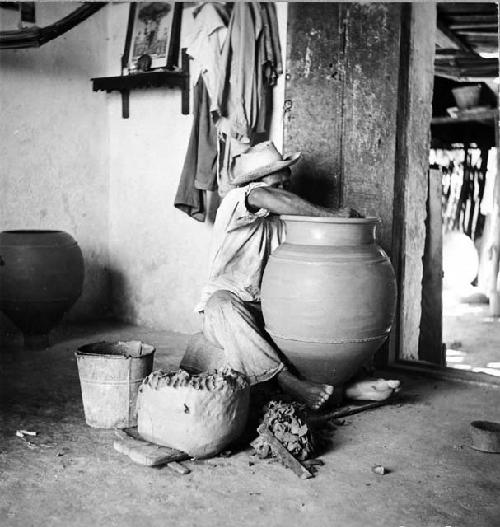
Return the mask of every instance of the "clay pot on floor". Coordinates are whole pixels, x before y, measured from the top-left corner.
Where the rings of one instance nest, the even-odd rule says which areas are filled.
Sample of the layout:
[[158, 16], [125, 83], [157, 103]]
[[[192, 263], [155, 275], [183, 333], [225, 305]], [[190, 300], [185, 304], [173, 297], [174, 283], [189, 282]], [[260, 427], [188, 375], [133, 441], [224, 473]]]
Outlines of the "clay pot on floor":
[[286, 224], [286, 241], [272, 254], [264, 271], [261, 294], [262, 306], [266, 329], [285, 356], [304, 377], [312, 381], [341, 386], [348, 380], [368, 361], [387, 338], [395, 315], [396, 295], [396, 284], [394, 271], [388, 257], [376, 243], [376, 227], [379, 222], [376, 218], [348, 218], [281, 216]]
[[81, 294], [84, 272], [82, 253], [76, 241], [68, 233], [61, 231], [35, 230], [17, 230], [0, 232], [0, 309], [23, 331], [26, 347], [33, 348], [48, 346], [48, 333], [61, 319], [64, 313], [68, 311]]

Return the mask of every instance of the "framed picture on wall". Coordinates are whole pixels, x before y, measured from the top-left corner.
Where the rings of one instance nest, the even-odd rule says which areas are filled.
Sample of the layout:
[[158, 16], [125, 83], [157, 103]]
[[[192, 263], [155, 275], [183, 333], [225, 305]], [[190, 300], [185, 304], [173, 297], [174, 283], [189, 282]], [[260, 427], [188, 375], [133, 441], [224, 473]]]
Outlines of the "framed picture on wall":
[[10, 9], [20, 12], [20, 17], [21, 23], [26, 22], [35, 24], [35, 2], [2, 2], [0, 5], [1, 8]]
[[174, 70], [178, 65], [180, 42], [180, 28], [182, 13], [182, 2], [136, 2], [130, 4], [129, 17], [124, 52], [122, 59], [122, 74], [126, 75], [148, 71], [161, 69]]

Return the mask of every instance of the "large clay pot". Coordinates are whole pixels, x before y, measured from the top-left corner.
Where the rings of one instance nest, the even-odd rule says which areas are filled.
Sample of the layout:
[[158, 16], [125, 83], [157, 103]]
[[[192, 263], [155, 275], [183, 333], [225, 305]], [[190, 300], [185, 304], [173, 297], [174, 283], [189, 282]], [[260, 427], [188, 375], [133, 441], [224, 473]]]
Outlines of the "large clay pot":
[[265, 269], [262, 284], [262, 308], [267, 331], [284, 354], [303, 376], [312, 381], [341, 386], [366, 363], [387, 338], [395, 314], [396, 296], [395, 273], [387, 256], [376, 243], [377, 218], [348, 218], [281, 216], [286, 224], [286, 241], [271, 256]]
[[0, 309], [23, 331], [26, 347], [37, 347], [48, 345], [48, 334], [75, 302], [81, 294], [84, 271], [82, 253], [76, 241], [68, 233], [61, 231], [35, 230], [18, 230], [0, 232]]

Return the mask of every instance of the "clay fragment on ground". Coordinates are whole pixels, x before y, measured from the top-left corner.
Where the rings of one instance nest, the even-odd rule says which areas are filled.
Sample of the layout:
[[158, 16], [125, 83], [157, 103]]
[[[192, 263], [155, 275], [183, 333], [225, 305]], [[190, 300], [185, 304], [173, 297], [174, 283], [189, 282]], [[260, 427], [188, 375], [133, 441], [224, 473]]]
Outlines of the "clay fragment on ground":
[[371, 470], [372, 470], [373, 473], [380, 475], [384, 475], [388, 473], [389, 471], [382, 465], [374, 465]]

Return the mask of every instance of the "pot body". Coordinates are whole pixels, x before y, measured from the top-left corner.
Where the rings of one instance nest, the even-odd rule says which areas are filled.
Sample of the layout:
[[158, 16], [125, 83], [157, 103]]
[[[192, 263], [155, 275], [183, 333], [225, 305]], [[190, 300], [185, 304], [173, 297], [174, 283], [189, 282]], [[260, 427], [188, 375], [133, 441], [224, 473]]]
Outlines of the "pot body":
[[287, 240], [272, 254], [264, 271], [261, 294], [263, 315], [268, 333], [299, 373], [309, 380], [338, 386], [343, 384], [356, 373], [363, 364], [368, 361], [387, 338], [395, 315], [396, 297], [396, 285], [395, 274], [388, 257], [376, 242], [377, 218], [345, 218], [282, 216], [286, 224]]
[[27, 339], [36, 340], [36, 337], [46, 335], [60, 320], [80, 296], [82, 289], [84, 270], [82, 253], [76, 241], [67, 232], [59, 231], [25, 230], [27, 231], [5, 231], [0, 233], [0, 308], [21, 330]]

